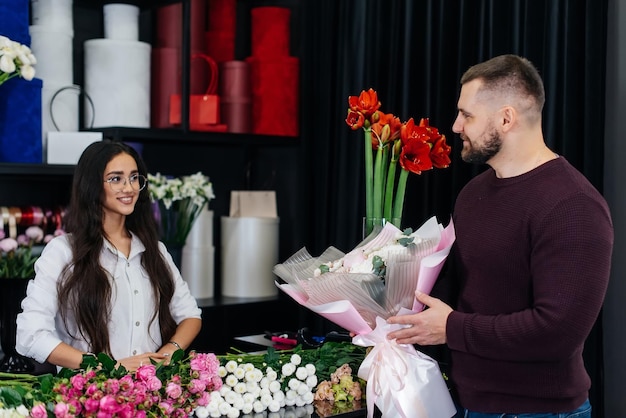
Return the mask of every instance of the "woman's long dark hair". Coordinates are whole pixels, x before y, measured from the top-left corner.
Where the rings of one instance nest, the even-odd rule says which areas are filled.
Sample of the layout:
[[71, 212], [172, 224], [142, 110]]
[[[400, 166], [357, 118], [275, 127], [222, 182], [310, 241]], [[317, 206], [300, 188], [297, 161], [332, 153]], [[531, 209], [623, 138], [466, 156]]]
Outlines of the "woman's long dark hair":
[[[105, 236], [103, 226], [104, 172], [107, 165], [115, 156], [125, 153], [133, 157], [137, 164], [139, 173], [147, 177], [147, 168], [139, 154], [131, 147], [121, 142], [103, 140], [92, 144], [86, 148], [77, 164], [74, 175], [70, 202], [64, 221], [65, 229], [68, 233], [73, 254], [72, 264], [65, 267], [62, 278], [58, 283], [58, 305], [62, 320], [66, 326], [70, 311], [75, 318], [80, 334], [90, 345], [90, 351], [95, 353], [104, 352], [111, 355], [108, 325], [111, 314], [111, 279], [99, 263]], [[157, 303], [151, 324], [158, 315], [162, 341], [168, 341], [174, 334], [176, 325], [168, 306], [174, 293], [174, 282], [172, 273], [158, 249], [159, 236], [156, 222], [154, 218], [148, 188], [146, 186], [139, 194], [134, 211], [126, 217], [125, 228], [137, 235], [146, 248], [142, 258], [142, 264], [148, 274]]]

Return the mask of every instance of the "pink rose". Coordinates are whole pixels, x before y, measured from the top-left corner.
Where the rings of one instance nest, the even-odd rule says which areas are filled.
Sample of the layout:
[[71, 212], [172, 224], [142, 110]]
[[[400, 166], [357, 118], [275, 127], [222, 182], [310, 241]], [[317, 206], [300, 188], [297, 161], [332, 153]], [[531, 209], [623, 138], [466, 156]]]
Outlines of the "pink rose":
[[189, 391], [192, 393], [200, 393], [206, 390], [206, 383], [202, 380], [196, 379], [192, 379], [189, 384]]
[[156, 376], [156, 368], [154, 365], [150, 364], [148, 365], [143, 365], [138, 368], [136, 372], [136, 376], [138, 380], [145, 381], [149, 380]]
[[149, 391], [156, 391], [160, 390], [162, 386], [162, 382], [161, 381], [158, 377], [154, 376], [150, 378], [149, 379], [149, 380], [145, 382], [146, 386]]
[[159, 406], [163, 411], [165, 415], [169, 415], [173, 412], [173, 408], [171, 403], [167, 401], [163, 400], [164, 401], [159, 402]]
[[119, 406], [114, 395], [105, 395], [100, 401], [100, 411], [111, 415], [111, 416], [116, 413], [119, 409]]
[[87, 415], [89, 415], [93, 414], [98, 411], [100, 403], [98, 399], [89, 398], [85, 401], [84, 406], [84, 408]]
[[69, 406], [66, 403], [60, 402], [54, 406], [54, 414], [56, 418], [69, 418], [71, 415], [69, 410]]
[[166, 389], [166, 394], [171, 398], [176, 399], [180, 397], [182, 393], [182, 389], [180, 385], [176, 383], [172, 382], [171, 382], [167, 384]]
[[204, 392], [203, 392], [199, 398], [198, 397], [197, 404], [200, 406], [207, 406], [209, 403], [211, 399], [211, 397], [210, 392], [206, 391]]
[[108, 379], [108, 380], [104, 382], [104, 387], [107, 392], [108, 393], [112, 394], [116, 394], [119, 392], [120, 388], [120, 384], [118, 380], [116, 379]]
[[70, 379], [71, 384], [74, 388], [74, 389], [82, 391], [84, 387], [87, 382], [87, 378], [80, 374], [79, 374], [72, 376]]
[[41, 403], [40, 403], [36, 405], [31, 409], [30, 414], [32, 418], [47, 418], [47, 413], [45, 405]]

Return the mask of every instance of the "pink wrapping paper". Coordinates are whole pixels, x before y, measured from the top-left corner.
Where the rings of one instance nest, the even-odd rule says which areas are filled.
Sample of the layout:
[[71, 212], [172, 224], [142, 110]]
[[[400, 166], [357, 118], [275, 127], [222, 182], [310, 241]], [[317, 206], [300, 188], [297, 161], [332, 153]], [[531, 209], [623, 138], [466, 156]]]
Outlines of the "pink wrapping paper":
[[[430, 357], [416, 350], [412, 344], [397, 344], [395, 340], [387, 340], [387, 334], [403, 327], [397, 324], [389, 324], [379, 316], [375, 329], [371, 333], [354, 337], [353, 343], [360, 346], [373, 347], [359, 367], [358, 376], [367, 381], [366, 393], [368, 418], [372, 418], [376, 404], [384, 417], [421, 418], [450, 418], [456, 414], [456, 409], [437, 362]], [[400, 315], [412, 312], [400, 311]]]
[[[372, 328], [348, 298], [322, 304], [312, 303], [311, 299], [305, 290], [294, 284], [286, 283], [282, 284], [275, 282], [278, 287], [300, 304], [345, 329], [358, 335], [370, 333]], [[442, 229], [440, 233], [440, 239], [434, 252], [422, 258], [419, 264], [419, 272], [416, 287], [405, 291], [412, 301], [414, 313], [424, 308], [415, 301], [414, 291], [418, 289], [424, 293], [429, 294], [440, 273], [446, 259], [455, 240], [454, 226], [452, 220], [447, 227]], [[284, 279], [284, 272], [278, 264], [274, 269], [275, 274]], [[315, 263], [318, 259], [306, 260], [302, 259], [303, 265], [308, 262]], [[380, 233], [386, 232], [386, 228], [396, 228], [389, 223]], [[423, 228], [429, 226], [435, 219], [431, 218]], [[295, 282], [306, 284], [306, 280], [301, 279]], [[376, 245], [376, 241], [370, 241], [367, 245]], [[392, 311], [389, 316], [398, 313]]]

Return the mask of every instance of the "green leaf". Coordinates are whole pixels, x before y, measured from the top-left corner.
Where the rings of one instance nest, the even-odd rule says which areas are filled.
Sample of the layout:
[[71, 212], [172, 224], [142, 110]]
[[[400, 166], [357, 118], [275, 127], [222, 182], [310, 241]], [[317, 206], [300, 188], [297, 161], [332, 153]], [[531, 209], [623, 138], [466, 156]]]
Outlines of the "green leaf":
[[116, 367], [117, 362], [108, 355], [104, 353], [99, 353], [97, 356], [98, 361], [102, 364], [102, 369], [110, 373], [111, 372], [115, 370], [115, 365]]
[[171, 360], [171, 362], [176, 363], [182, 361], [185, 356], [185, 354], [184, 350], [180, 349], [177, 349], [176, 351], [172, 353]]
[[23, 404], [23, 398], [19, 391], [14, 387], [0, 387], [0, 402], [4, 403], [8, 407], [16, 407]]

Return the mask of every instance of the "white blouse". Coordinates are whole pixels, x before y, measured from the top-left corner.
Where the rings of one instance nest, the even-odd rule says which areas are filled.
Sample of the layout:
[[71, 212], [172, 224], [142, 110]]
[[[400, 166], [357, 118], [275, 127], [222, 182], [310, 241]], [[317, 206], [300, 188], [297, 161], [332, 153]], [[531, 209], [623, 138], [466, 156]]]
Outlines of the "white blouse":
[[[150, 325], [150, 320], [156, 307], [155, 300], [147, 273], [141, 266], [141, 256], [145, 249], [144, 244], [132, 233], [130, 257], [128, 259], [106, 240], [100, 258], [101, 264], [109, 274], [112, 280], [111, 318], [108, 327], [113, 358], [119, 359], [147, 352], [156, 352], [162, 345], [158, 315]], [[22, 302], [23, 312], [17, 316], [16, 351], [43, 364], [59, 343], [64, 342], [84, 352], [92, 352], [91, 348], [78, 331], [72, 315], [68, 319], [69, 330], [65, 328], [57, 307], [57, 284], [64, 266], [71, 262], [72, 254], [67, 235], [63, 235], [55, 238], [47, 244], [35, 265], [35, 278], [28, 283], [26, 298]], [[174, 321], [178, 324], [186, 318], [201, 318], [201, 311], [163, 243], [159, 243], [159, 248], [174, 273], [175, 291], [170, 303], [170, 307]]]

